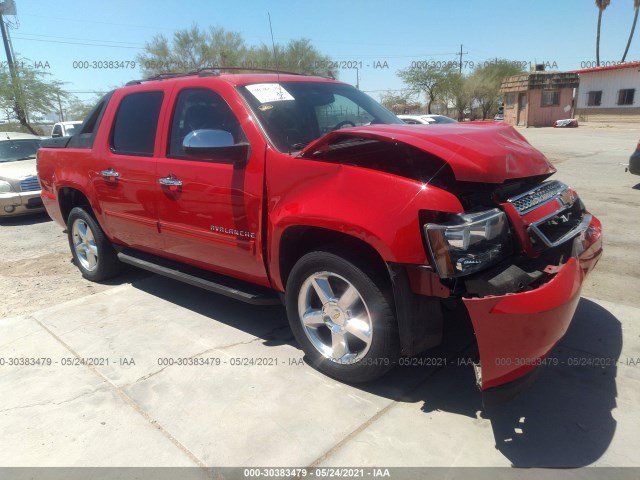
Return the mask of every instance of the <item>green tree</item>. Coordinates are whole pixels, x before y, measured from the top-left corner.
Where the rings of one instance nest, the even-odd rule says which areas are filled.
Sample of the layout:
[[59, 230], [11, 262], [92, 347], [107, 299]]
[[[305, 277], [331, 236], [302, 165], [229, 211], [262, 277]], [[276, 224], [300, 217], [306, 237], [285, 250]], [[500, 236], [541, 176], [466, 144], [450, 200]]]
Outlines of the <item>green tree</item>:
[[458, 121], [463, 121], [465, 117], [465, 112], [471, 109], [473, 98], [470, 86], [469, 78], [465, 76], [457, 71], [455, 71], [451, 73], [450, 72], [446, 86], [445, 97], [447, 101], [447, 105], [453, 105]]
[[[65, 121], [84, 120], [87, 115], [95, 105], [97, 103], [97, 99], [88, 101], [82, 101], [76, 97], [72, 97], [68, 99], [68, 100], [64, 108]], [[101, 99], [102, 94], [98, 95]]]
[[162, 73], [175, 72], [186, 72], [208, 67], [231, 67], [251, 69], [256, 68], [276, 69], [311, 74], [327, 74], [328, 58], [317, 51], [308, 39], [291, 40], [288, 44], [271, 46], [263, 44], [258, 46], [247, 46], [240, 33], [227, 31], [220, 27], [211, 27], [205, 30], [194, 24], [191, 28], [174, 32], [172, 42], [162, 35], [157, 35], [145, 44], [145, 51], [136, 57], [144, 76], [149, 77]]
[[479, 106], [482, 112], [482, 119], [486, 120], [490, 113], [496, 109], [500, 96], [500, 88], [502, 81], [506, 78], [524, 72], [518, 62], [514, 62], [504, 59], [496, 59], [477, 66], [468, 79], [468, 85], [474, 102]]
[[596, 43], [596, 65], [599, 66], [600, 64], [600, 42], [601, 22], [602, 14], [605, 9], [609, 6], [611, 0], [595, 0], [596, 5], [599, 11], [598, 14], [597, 28]]
[[412, 67], [398, 71], [397, 75], [413, 90], [418, 93], [424, 93], [427, 101], [427, 113], [432, 114], [431, 108], [434, 102], [442, 101], [448, 90], [453, 75], [458, 73], [454, 66], [448, 64], [444, 67], [439, 67], [429, 64], [424, 66]]
[[50, 79], [50, 73], [34, 68], [28, 59], [18, 59], [15, 63], [15, 77], [12, 78], [11, 72], [4, 63], [0, 69], [0, 108], [6, 116], [15, 116], [23, 128], [33, 134], [39, 134], [30, 123], [29, 116], [46, 114], [54, 111], [58, 111], [59, 103], [68, 99], [68, 94], [62, 89], [63, 83], [59, 81]]
[[637, 21], [640, 8], [640, 0], [634, 0], [634, 7], [635, 11], [631, 29], [626, 47], [621, 61], [624, 63], [633, 37]]

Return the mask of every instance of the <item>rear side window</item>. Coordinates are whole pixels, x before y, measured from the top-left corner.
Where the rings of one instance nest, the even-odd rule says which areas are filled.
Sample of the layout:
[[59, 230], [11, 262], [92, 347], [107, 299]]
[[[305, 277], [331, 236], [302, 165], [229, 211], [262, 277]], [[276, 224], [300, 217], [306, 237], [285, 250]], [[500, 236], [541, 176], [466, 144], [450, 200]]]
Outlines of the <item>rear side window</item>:
[[163, 92], [152, 91], [146, 92], [133, 93], [124, 97], [119, 106], [115, 119], [111, 135], [111, 150], [115, 153], [132, 155], [149, 156], [153, 155], [158, 120], [163, 98]]
[[92, 148], [95, 137], [103, 116], [105, 108], [109, 101], [113, 93], [113, 90], [107, 94], [97, 103], [84, 120], [83, 124], [79, 127], [80, 131], [68, 139], [63, 141], [68, 141], [68, 148]]

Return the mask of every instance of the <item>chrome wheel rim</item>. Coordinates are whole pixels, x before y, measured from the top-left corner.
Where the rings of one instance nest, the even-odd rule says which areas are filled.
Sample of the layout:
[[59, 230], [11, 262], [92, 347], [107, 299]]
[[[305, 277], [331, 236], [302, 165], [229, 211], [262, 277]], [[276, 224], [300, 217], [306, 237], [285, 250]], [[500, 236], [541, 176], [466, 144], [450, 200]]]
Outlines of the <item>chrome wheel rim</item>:
[[72, 237], [73, 247], [77, 258], [83, 268], [89, 272], [93, 271], [97, 268], [98, 260], [98, 251], [93, 232], [86, 222], [78, 218], [73, 224], [72, 231]]
[[298, 297], [298, 307], [299, 317], [305, 334], [319, 353], [324, 357], [336, 363], [345, 364], [352, 364], [362, 359], [368, 353], [373, 337], [372, 320], [368, 306], [355, 286], [343, 277], [331, 272], [318, 272], [309, 276], [302, 285]]

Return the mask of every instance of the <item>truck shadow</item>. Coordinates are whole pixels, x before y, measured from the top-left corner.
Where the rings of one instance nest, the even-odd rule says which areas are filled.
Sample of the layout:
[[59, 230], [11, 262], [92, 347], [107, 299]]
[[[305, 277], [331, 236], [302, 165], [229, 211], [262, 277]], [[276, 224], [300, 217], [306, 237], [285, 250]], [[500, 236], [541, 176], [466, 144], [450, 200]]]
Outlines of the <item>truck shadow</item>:
[[[616, 405], [616, 367], [622, 347], [622, 333], [620, 321], [608, 311], [592, 301], [582, 298], [568, 332], [548, 358], [559, 360], [556, 366], [545, 366], [534, 384], [517, 398], [505, 404], [484, 408], [475, 383], [474, 369], [465, 363], [468, 351], [459, 354], [448, 363], [407, 394], [396, 400], [407, 402], [422, 403], [421, 411], [430, 412], [439, 410], [472, 418], [490, 420], [496, 447], [516, 467], [579, 467], [591, 464], [600, 458], [611, 443], [616, 427], [612, 412]], [[369, 391], [384, 391], [387, 387], [378, 385]]]
[[[147, 293], [237, 329], [243, 331], [263, 340], [265, 346], [297, 345], [289, 327], [284, 306], [254, 306], [164, 277], [144, 272], [144, 276], [132, 282], [132, 286]], [[132, 267], [131, 270], [139, 270]]]

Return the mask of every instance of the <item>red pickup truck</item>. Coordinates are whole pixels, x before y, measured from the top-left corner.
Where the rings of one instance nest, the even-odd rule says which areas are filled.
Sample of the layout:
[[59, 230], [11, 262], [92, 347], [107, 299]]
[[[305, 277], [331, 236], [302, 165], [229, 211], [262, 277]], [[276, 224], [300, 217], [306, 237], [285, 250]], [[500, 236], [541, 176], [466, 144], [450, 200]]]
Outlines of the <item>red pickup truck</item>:
[[501, 394], [526, 383], [567, 329], [579, 300], [582, 281], [602, 255], [601, 224], [586, 209], [574, 190], [551, 177], [555, 168], [512, 127], [491, 122], [429, 126], [407, 125], [356, 88], [331, 79], [288, 74], [231, 74], [207, 70], [183, 75], [164, 75], [144, 81], [135, 81], [104, 96], [73, 137], [45, 140], [37, 159], [43, 202], [51, 217], [67, 229], [73, 259], [84, 277], [98, 282], [117, 275], [121, 261], [257, 305], [284, 301], [293, 333], [312, 364], [327, 375], [349, 383], [375, 379], [392, 368], [401, 356], [412, 356], [440, 344], [452, 303], [467, 313], [475, 332], [480, 359], [476, 372], [480, 389]]

